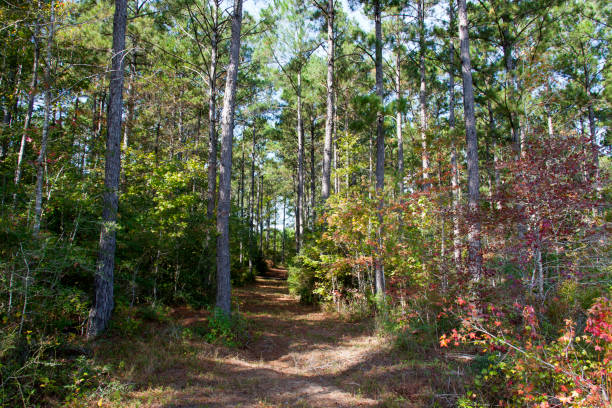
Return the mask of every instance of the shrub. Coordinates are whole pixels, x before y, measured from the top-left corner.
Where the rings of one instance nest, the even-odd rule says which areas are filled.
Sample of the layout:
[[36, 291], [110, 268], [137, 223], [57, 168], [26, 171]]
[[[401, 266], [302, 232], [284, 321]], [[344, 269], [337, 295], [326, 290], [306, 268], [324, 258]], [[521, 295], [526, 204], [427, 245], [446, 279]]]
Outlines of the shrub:
[[222, 344], [229, 347], [242, 347], [246, 344], [248, 339], [247, 324], [246, 320], [236, 311], [229, 316], [220, 309], [215, 308], [208, 320], [208, 324], [207, 331], [204, 336], [205, 340], [211, 343]]
[[574, 321], [567, 318], [559, 337], [550, 341], [540, 333], [540, 323], [532, 306], [515, 304], [516, 312], [522, 317], [519, 325], [512, 325], [513, 313], [492, 307], [480, 308], [465, 302], [466, 317], [461, 328], [440, 337], [440, 346], [471, 344], [488, 356], [489, 363], [474, 380], [473, 389], [464, 396], [462, 406], [490, 406], [501, 401], [512, 406], [536, 406], [540, 407], [565, 406], [583, 407], [610, 406], [608, 398], [612, 389], [612, 301], [601, 297], [588, 309], [586, 324], [583, 330], [578, 330]]

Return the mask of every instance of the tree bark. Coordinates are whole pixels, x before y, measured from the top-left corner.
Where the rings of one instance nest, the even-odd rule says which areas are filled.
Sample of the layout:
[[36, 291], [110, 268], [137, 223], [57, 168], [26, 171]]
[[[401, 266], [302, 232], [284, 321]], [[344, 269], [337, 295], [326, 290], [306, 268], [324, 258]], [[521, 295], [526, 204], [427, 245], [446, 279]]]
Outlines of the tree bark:
[[[243, 138], [242, 149], [242, 153], [241, 168], [239, 186], [239, 196], [240, 218], [242, 224], [244, 221], [244, 206], [245, 184], [245, 142]], [[243, 250], [243, 238], [240, 241], [240, 263], [242, 266], [244, 257]]]
[[[40, 24], [38, 18], [35, 23], [34, 32], [32, 37], [34, 45], [34, 55], [32, 73], [32, 77], [29, 86], [27, 111], [26, 113], [20, 147], [17, 159], [17, 163], [14, 180], [14, 184], [16, 188], [20, 185], [22, 163], [25, 151], [25, 148], [30, 130], [31, 121], [33, 113], [34, 102], [36, 95], [38, 80], [38, 70], [40, 55], [40, 46], [38, 37], [40, 32]], [[14, 192], [13, 199], [13, 206], [16, 206], [17, 195], [17, 191]]]
[[259, 236], [259, 253], [262, 254], [263, 252], [263, 230], [264, 226], [263, 215], [263, 209], [264, 187], [264, 177], [262, 173], [260, 176], [259, 192], [258, 207], [258, 217], [257, 215], [258, 220]]
[[[504, 60], [506, 72], [506, 87], [509, 91], [507, 98], [511, 104], [515, 104], [516, 92], [516, 80], [514, 68], [514, 63], [512, 55], [512, 49], [513, 45], [510, 39], [510, 34], [508, 30], [505, 30], [503, 36], [503, 46]], [[521, 148], [522, 144], [520, 122], [516, 111], [513, 106], [509, 106], [509, 116], [512, 134], [513, 148], [516, 160], [522, 155]]]
[[451, 185], [452, 207], [453, 237], [453, 257], [456, 270], [461, 269], [461, 243], [459, 217], [460, 217], [460, 195], [459, 174], [457, 158], [457, 151], [455, 137], [456, 137], [455, 128], [456, 123], [455, 114], [455, 104], [454, 57], [455, 50], [454, 45], [455, 36], [451, 33], [454, 28], [455, 18], [453, 0], [450, 0], [449, 8], [450, 20], [450, 28], [449, 32], [450, 36], [449, 51], [449, 124], [451, 136]]
[[478, 281], [481, 275], [482, 263], [480, 236], [481, 230], [479, 208], [479, 180], [478, 157], [478, 143], [476, 130], [474, 98], [469, 43], [468, 22], [466, 0], [458, 0], [459, 27], [460, 49], [462, 68], [463, 85], [464, 117], [466, 132], [468, 184], [468, 270], [474, 281]]
[[400, 195], [404, 193], [404, 158], [402, 126], [402, 117], [401, 106], [400, 106], [403, 95], [401, 85], [401, 62], [399, 44], [398, 45], [398, 49], [396, 55], [396, 67], [395, 78], [398, 104], [396, 116], [396, 132], [398, 147], [398, 165], [399, 191]]
[[283, 201], [283, 211], [282, 232], [282, 252], [281, 261], [284, 266], [285, 264], [285, 243], [286, 235], [285, 231], [286, 219], [286, 199], [284, 196]]
[[229, 221], [231, 197], [231, 176], [234, 121], [235, 101], [239, 63], [242, 16], [242, 0], [234, 0], [234, 9], [232, 17], [231, 30], [230, 60], [227, 72], [221, 121], [222, 133], [221, 158], [219, 176], [219, 199], [217, 215], [217, 291], [216, 306], [228, 316], [231, 312], [231, 287], [229, 233]]
[[218, 0], [212, 0], [213, 10], [213, 21], [211, 39], [211, 56], [208, 80], [209, 94], [209, 109], [208, 113], [209, 119], [209, 152], [208, 175], [208, 192], [207, 215], [211, 220], [214, 214], [216, 197], [217, 167], [217, 146], [218, 142], [217, 137], [216, 114], [216, 77], [218, 53], [218, 5]]
[[[377, 233], [378, 247], [379, 254], [383, 252], [383, 240], [382, 236], [383, 226], [383, 217], [382, 213], [384, 204], [384, 164], [385, 159], [383, 102], [384, 93], [383, 84], [382, 47], [382, 34], [381, 13], [380, 0], [375, 0], [374, 6], [375, 22], [375, 34], [376, 38], [375, 61], [376, 92], [379, 99], [379, 108], [377, 113], [376, 126], [377, 131], [376, 144], [376, 192], [379, 200], [378, 207], [378, 218], [379, 224]], [[375, 280], [376, 294], [380, 296], [384, 296], [385, 290], [385, 283], [384, 268], [382, 256], [377, 254], [375, 261]]]
[[326, 16], [327, 24], [327, 90], [326, 113], [325, 135], [323, 157], [322, 182], [321, 198], [324, 203], [330, 195], [330, 181], [332, 152], [332, 143], [335, 112], [334, 111], [335, 105], [334, 96], [335, 98], [334, 85], [334, 66], [335, 56], [334, 19], [335, 13], [334, 0], [328, 0], [328, 4]]
[[130, 77], [128, 83], [128, 88], [127, 92], [128, 100], [126, 105], [127, 115], [126, 121], [124, 126], [123, 145], [123, 150], [126, 150], [128, 147], [129, 139], [133, 122], [135, 99], [134, 83], [135, 75], [135, 69], [133, 60], [130, 64]]
[[316, 221], [316, 211], [315, 207], [316, 201], [315, 195], [316, 197], [315, 158], [315, 121], [313, 117], [311, 120], [311, 135], [310, 158], [310, 171], [311, 175], [310, 180], [310, 186], [311, 194], [310, 198], [311, 212], [311, 228], [314, 228]]
[[591, 83], [589, 70], [586, 62], [586, 58], [584, 50], [584, 47], [582, 47], [582, 52], [584, 61], [584, 70], [585, 80], [584, 84], [585, 92], [588, 97], [588, 106], [587, 110], [589, 126], [590, 135], [590, 139], [593, 162], [595, 169], [594, 175], [597, 177], [599, 172], [599, 153], [596, 141], [596, 133], [595, 118], [593, 106], [593, 98], [591, 92]]
[[248, 212], [249, 233], [248, 238], [249, 247], [248, 245], [249, 262], [249, 271], [252, 277], [253, 261], [252, 253], [253, 251], [254, 225], [253, 219], [254, 220], [255, 191], [255, 165], [256, 143], [256, 124], [254, 124], [252, 131], [252, 146], [251, 159], [250, 192]]
[[300, 68], [297, 75], [297, 123], [298, 145], [298, 160], [297, 191], [296, 226], [296, 253], [299, 253], [302, 245], [303, 220], [304, 184], [304, 130], [302, 114], [302, 99], [301, 95], [302, 85], [302, 73]]
[[47, 148], [50, 124], [50, 115], [52, 102], [51, 87], [51, 72], [52, 50], [55, 26], [55, 1], [51, 0], [50, 7], [51, 12], [49, 23], [47, 27], [46, 62], [44, 73], [45, 97], [45, 104], [42, 137], [40, 149], [36, 162], [36, 166], [37, 172], [36, 176], [35, 199], [35, 209], [33, 230], [33, 234], [36, 238], [39, 235], [41, 219], [42, 209], [42, 193], [44, 177], [43, 170], [43, 163], [46, 159], [46, 152]]
[[111, 77], [109, 89], [110, 96], [108, 110], [108, 117], [105, 172], [105, 190], [103, 196], [102, 228], [100, 238], [100, 244], [95, 282], [95, 301], [89, 315], [89, 322], [87, 335], [90, 339], [100, 334], [107, 326], [114, 306], [113, 289], [113, 277], [115, 260], [119, 179], [121, 170], [121, 151], [120, 147], [123, 106], [123, 96], [124, 76], [123, 63], [125, 55], [125, 39], [127, 19], [127, 0], [116, 0], [113, 28], [113, 48]]
[[271, 202], [269, 200], [266, 205], [266, 243], [265, 247], [266, 249], [265, 253], [269, 258], [270, 252], [270, 229], [271, 211], [270, 206]]
[[427, 144], [427, 109], [425, 55], [425, 28], [424, 19], [425, 13], [424, 0], [418, 0], [418, 7], [419, 29], [419, 62], [420, 84], [419, 100], [420, 108], [420, 130], [422, 153], [422, 175], [425, 189], [429, 187], [429, 166], [430, 168]]

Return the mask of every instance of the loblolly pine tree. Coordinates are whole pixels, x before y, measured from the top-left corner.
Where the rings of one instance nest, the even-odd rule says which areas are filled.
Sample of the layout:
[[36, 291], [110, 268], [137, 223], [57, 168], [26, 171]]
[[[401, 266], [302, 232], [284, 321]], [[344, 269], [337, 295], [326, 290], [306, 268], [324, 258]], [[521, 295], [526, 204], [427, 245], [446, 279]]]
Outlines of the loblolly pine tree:
[[478, 142], [476, 130], [476, 124], [472, 75], [470, 52], [467, 9], [466, 0], [458, 0], [459, 32], [461, 63], [463, 85], [464, 119], [466, 132], [468, 183], [468, 261], [468, 270], [473, 280], [477, 281], [481, 278], [482, 270], [482, 260], [480, 236], [481, 230], [479, 207], [479, 191], [480, 187], [478, 157]]
[[219, 193], [219, 201], [217, 211], [217, 295], [216, 306], [228, 316], [231, 312], [231, 283], [229, 235], [229, 221], [231, 198], [231, 183], [232, 149], [233, 144], [235, 100], [240, 59], [241, 30], [242, 22], [242, 0], [235, 0], [232, 14], [231, 29], [230, 58], [227, 72], [221, 119], [222, 130]]
[[113, 50], [109, 91], [108, 124], [106, 147], [105, 182], [105, 190], [103, 196], [103, 210], [99, 252], [95, 278], [95, 300], [89, 314], [89, 321], [86, 335], [90, 338], [98, 336], [108, 325], [114, 305], [114, 294], [113, 290], [116, 243], [119, 179], [121, 171], [121, 150], [120, 146], [122, 125], [123, 103], [125, 41], [127, 22], [127, 0], [116, 0], [113, 24]]

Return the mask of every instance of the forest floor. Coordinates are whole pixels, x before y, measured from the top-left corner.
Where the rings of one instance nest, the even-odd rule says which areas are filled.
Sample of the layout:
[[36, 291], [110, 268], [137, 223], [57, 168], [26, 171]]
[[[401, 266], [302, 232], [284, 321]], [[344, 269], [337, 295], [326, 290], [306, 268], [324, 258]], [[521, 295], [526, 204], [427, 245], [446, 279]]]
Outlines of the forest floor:
[[375, 334], [373, 321], [369, 319], [351, 323], [334, 313], [320, 311], [318, 307], [304, 305], [288, 291], [285, 270], [272, 268], [265, 277], [257, 277], [255, 284], [234, 290], [240, 310], [247, 320], [250, 336], [245, 348], [233, 349], [207, 343], [201, 338], [185, 338], [181, 334], [185, 328], [196, 328], [206, 324], [209, 313], [185, 308], [173, 309], [171, 324], [153, 324], [140, 336], [130, 341], [109, 339], [99, 345], [96, 351], [97, 360], [111, 367], [116, 386], [91, 404], [98, 406], [186, 408], [191, 407], [439, 407], [452, 406], [465, 371], [464, 365], [436, 352], [416, 348], [410, 351], [397, 351], [388, 340]]

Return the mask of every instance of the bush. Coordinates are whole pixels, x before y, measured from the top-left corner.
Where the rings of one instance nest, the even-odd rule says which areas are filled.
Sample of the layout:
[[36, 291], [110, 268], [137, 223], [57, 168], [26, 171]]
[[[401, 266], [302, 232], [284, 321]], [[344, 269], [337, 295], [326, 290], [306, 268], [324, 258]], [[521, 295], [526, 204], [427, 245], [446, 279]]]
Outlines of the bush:
[[82, 400], [99, 388], [100, 384], [106, 382], [104, 370], [92, 364], [86, 356], [82, 355], [83, 351], [77, 346], [70, 348], [68, 344], [59, 344], [50, 338], [42, 337], [37, 337], [30, 331], [26, 331], [23, 338], [19, 337], [17, 328], [4, 331], [0, 336], [0, 406], [30, 406], [49, 405], [51, 401], [61, 401], [65, 403]]
[[208, 320], [208, 325], [207, 330], [203, 337], [205, 338], [207, 342], [224, 345], [228, 347], [242, 347], [246, 345], [248, 339], [247, 322], [237, 311], [228, 316], [221, 309], [215, 308]]
[[607, 399], [612, 389], [612, 302], [605, 298], [600, 298], [588, 309], [586, 323], [583, 330], [579, 330], [572, 319], [566, 319], [564, 328], [556, 339], [549, 340], [540, 333], [540, 323], [532, 306], [514, 304], [522, 317], [521, 324], [513, 325], [514, 316], [510, 313], [491, 307], [479, 310], [473, 304], [465, 303], [466, 308], [470, 311], [461, 328], [441, 337], [439, 342], [443, 346], [462, 343], [474, 345], [488, 356], [489, 364], [481, 369], [473, 384], [473, 389], [464, 396], [462, 406], [487, 407], [502, 401], [512, 406], [536, 406], [546, 408], [554, 406], [590, 407], [609, 406]]
[[294, 266], [290, 266], [288, 269], [288, 284], [290, 293], [299, 297], [301, 302], [305, 304], [313, 304], [318, 301], [318, 297], [314, 294], [315, 284], [315, 276], [313, 271], [309, 268]]

